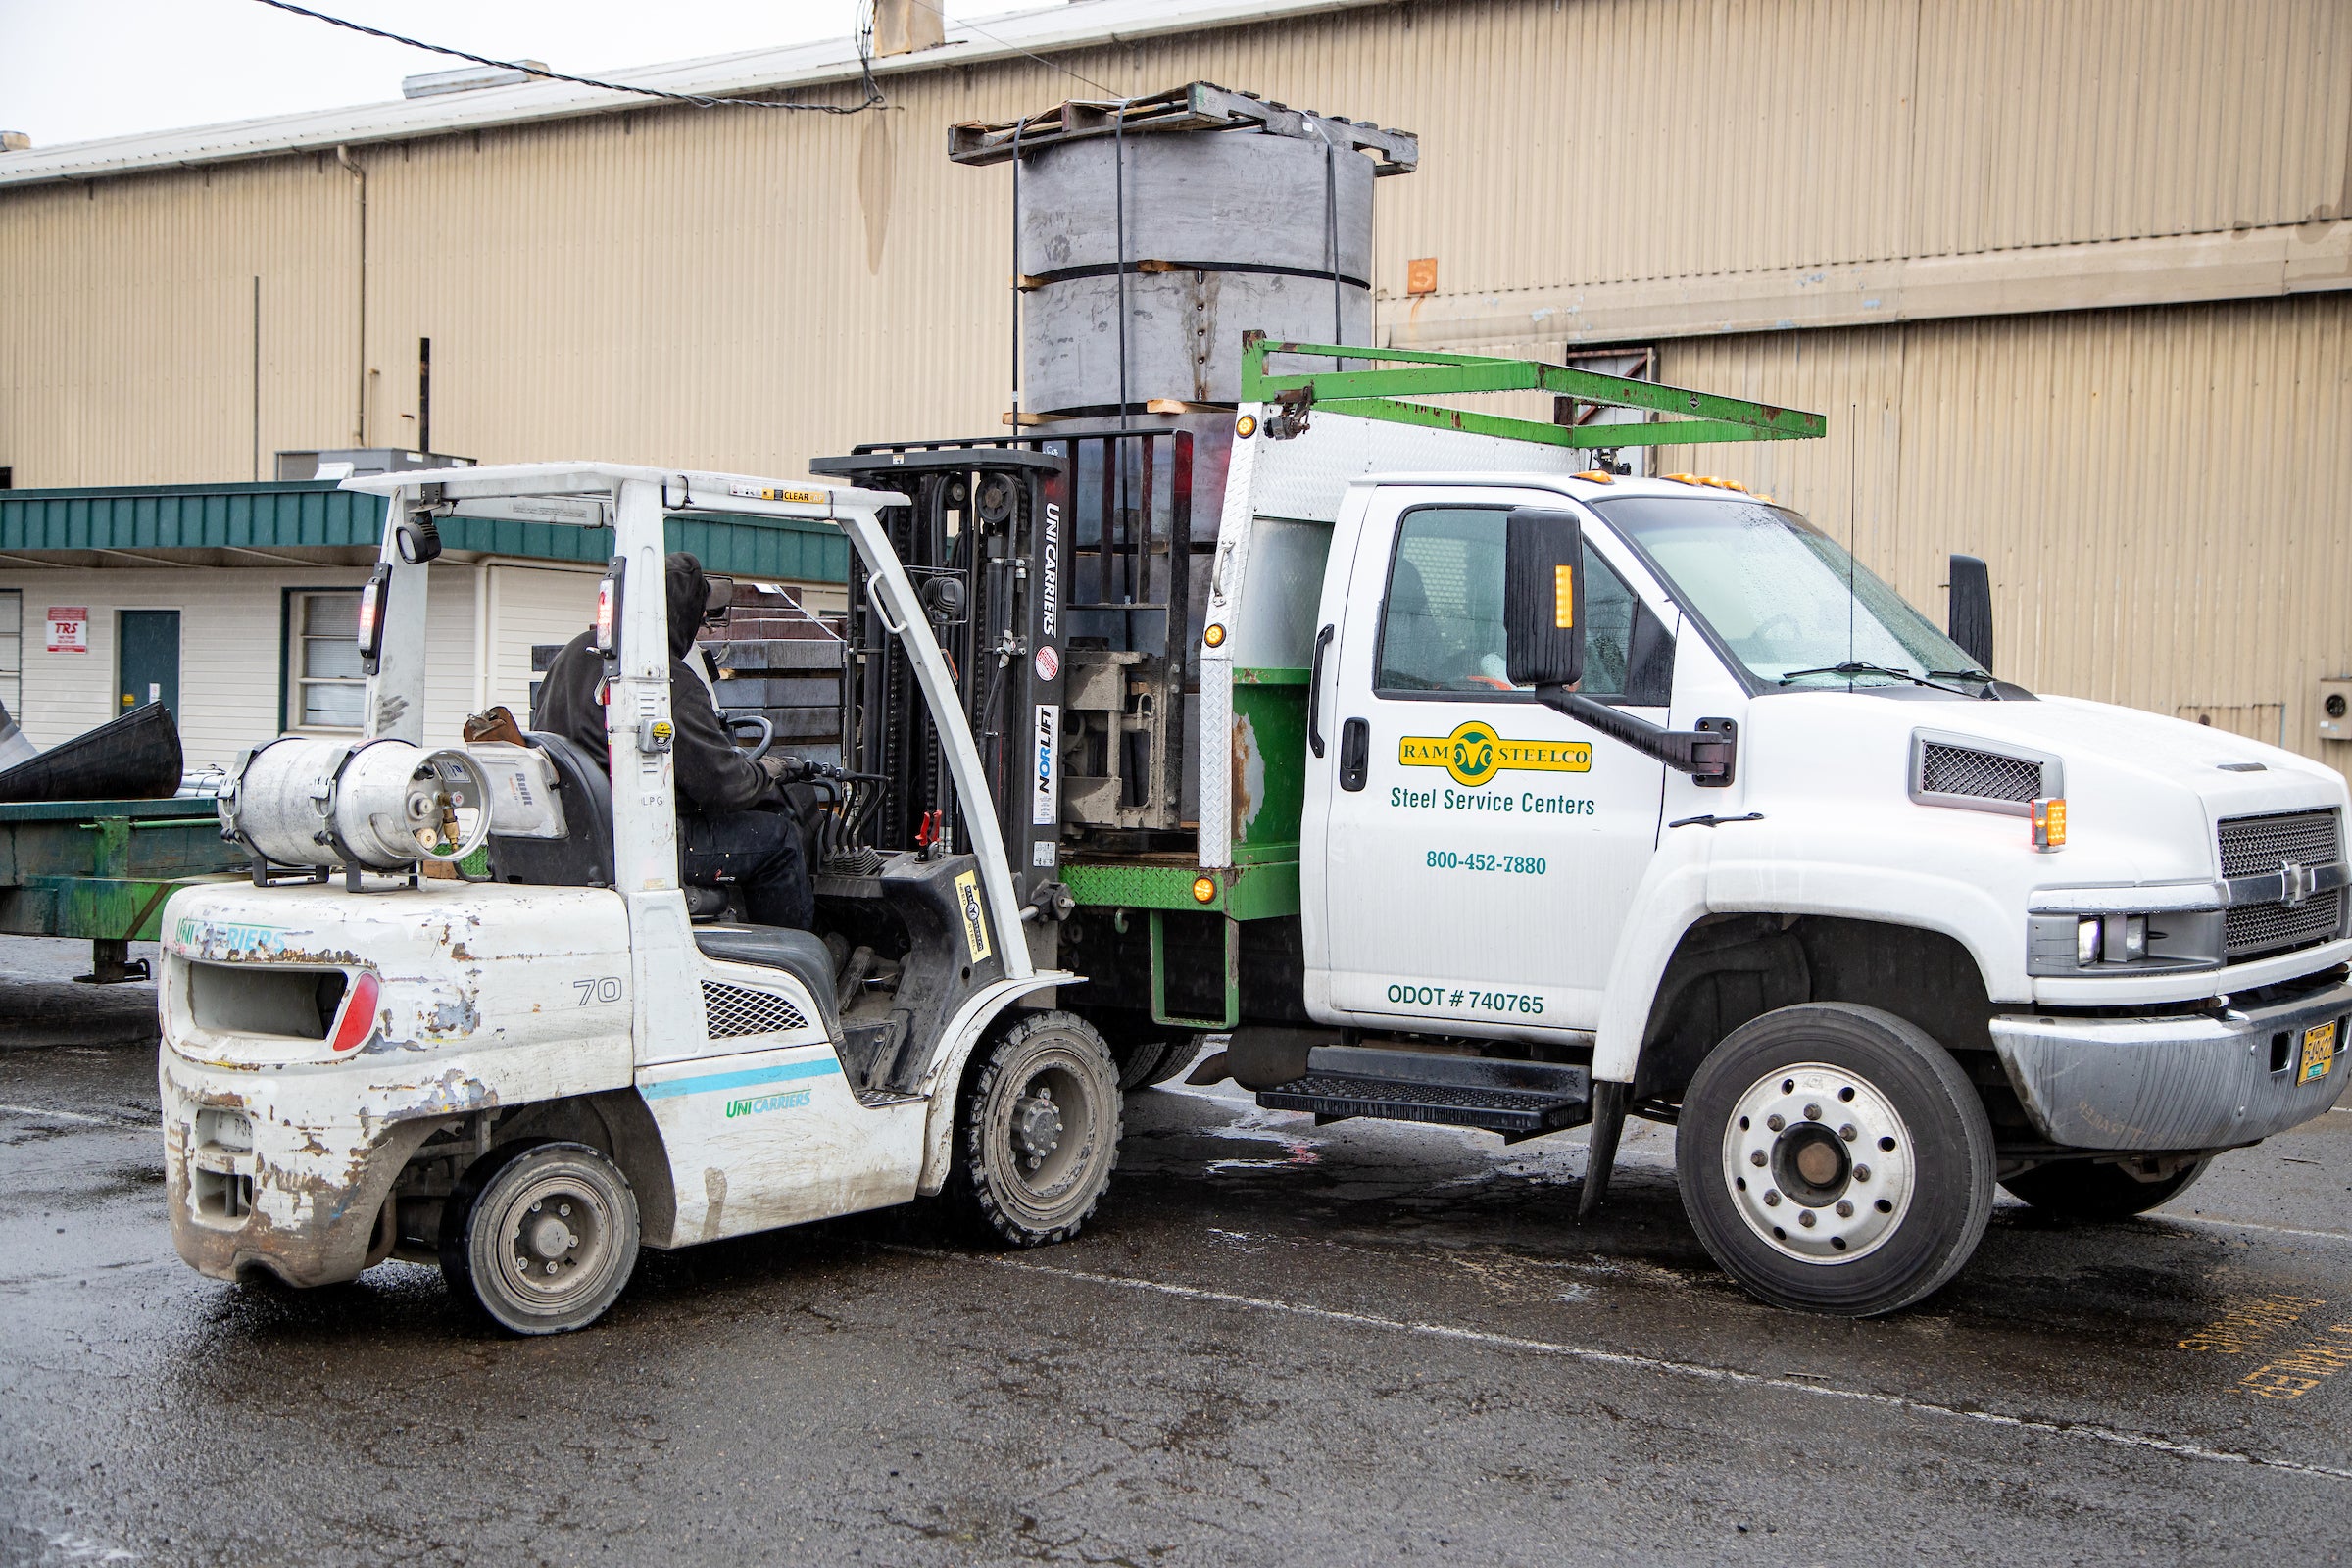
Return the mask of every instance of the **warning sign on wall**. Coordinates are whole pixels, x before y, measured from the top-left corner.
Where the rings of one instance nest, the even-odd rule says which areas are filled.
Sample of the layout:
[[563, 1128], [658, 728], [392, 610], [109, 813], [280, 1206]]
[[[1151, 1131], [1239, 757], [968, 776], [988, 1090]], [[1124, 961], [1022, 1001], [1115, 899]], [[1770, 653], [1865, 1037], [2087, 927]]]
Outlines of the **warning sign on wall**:
[[53, 607], [47, 610], [47, 651], [51, 653], [87, 653], [87, 607]]

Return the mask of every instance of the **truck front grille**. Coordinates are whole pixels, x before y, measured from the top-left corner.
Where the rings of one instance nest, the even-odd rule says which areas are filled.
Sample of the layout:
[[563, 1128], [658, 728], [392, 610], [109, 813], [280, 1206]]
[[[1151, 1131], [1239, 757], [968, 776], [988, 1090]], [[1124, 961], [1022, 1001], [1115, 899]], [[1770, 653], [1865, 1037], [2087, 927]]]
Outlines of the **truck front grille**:
[[2325, 810], [2274, 813], [2224, 819], [2217, 828], [2223, 877], [2228, 878], [2276, 874], [2283, 863], [2291, 862], [2308, 867], [2331, 863], [2341, 858], [2340, 822], [2336, 810]]
[[2333, 939], [2342, 923], [2344, 893], [2340, 889], [2292, 907], [2278, 903], [2231, 907], [2226, 911], [2227, 955], [2233, 959], [2318, 944]]
[[[2223, 820], [2216, 830], [2221, 863], [2225, 879], [2275, 875], [2287, 863], [2307, 867], [2332, 864], [2343, 858], [2340, 813], [2328, 809], [2235, 817]], [[2232, 960], [2294, 950], [2333, 940], [2343, 928], [2346, 893], [2338, 889], [2292, 906], [2278, 902], [2231, 906], [2226, 913], [2226, 954]]]

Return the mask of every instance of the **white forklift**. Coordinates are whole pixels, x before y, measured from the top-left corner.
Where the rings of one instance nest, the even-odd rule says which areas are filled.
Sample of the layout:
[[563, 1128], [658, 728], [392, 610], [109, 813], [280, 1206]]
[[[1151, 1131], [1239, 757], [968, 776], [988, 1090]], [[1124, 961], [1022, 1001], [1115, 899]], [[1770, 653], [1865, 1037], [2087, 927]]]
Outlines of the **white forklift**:
[[[357, 743], [287, 736], [248, 754], [220, 806], [224, 831], [251, 856], [252, 877], [181, 891], [164, 913], [161, 1074], [172, 1235], [184, 1260], [216, 1278], [265, 1274], [302, 1288], [349, 1279], [389, 1256], [440, 1263], [454, 1291], [514, 1333], [560, 1333], [598, 1318], [628, 1282], [640, 1246], [668, 1249], [937, 1195], [980, 1235], [1018, 1247], [1059, 1241], [1080, 1229], [1108, 1181], [1122, 1123], [1116, 1071], [1098, 1033], [1071, 1014], [1021, 1004], [1074, 978], [1035, 966], [1002, 840], [986, 812], [971, 812], [956, 839], [830, 865], [835, 936], [693, 917], [680, 878], [663, 560], [665, 518], [685, 511], [754, 527], [792, 517], [833, 520], [857, 549], [872, 612], [893, 628], [956, 794], [985, 801], [989, 791], [925, 603], [888, 544], [877, 514], [905, 498], [849, 487], [578, 462], [347, 480], [388, 498], [382, 556], [362, 602], [367, 728]], [[613, 531], [614, 553], [600, 591], [595, 643], [607, 662], [610, 771], [557, 735], [435, 750], [424, 747], [427, 564], [440, 552], [437, 520], [455, 512]], [[832, 826], [858, 808], [852, 779], [816, 810]], [[488, 874], [450, 873], [486, 848]]]

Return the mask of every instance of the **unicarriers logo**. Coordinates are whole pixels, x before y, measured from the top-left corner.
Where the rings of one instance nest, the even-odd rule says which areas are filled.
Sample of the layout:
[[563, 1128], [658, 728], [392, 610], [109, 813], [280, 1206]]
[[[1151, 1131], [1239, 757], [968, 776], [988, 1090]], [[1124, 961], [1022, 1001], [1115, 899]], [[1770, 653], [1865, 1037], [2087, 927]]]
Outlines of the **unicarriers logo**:
[[1460, 785], [1481, 787], [1502, 771], [1589, 772], [1592, 749], [1589, 743], [1503, 740], [1487, 722], [1475, 720], [1462, 724], [1446, 737], [1402, 737], [1399, 746], [1399, 762], [1404, 765], [1444, 767]]
[[1057, 503], [1048, 502], [1044, 510], [1045, 533], [1042, 561], [1041, 607], [1041, 632], [1047, 638], [1058, 638], [1058, 570], [1060, 511]]

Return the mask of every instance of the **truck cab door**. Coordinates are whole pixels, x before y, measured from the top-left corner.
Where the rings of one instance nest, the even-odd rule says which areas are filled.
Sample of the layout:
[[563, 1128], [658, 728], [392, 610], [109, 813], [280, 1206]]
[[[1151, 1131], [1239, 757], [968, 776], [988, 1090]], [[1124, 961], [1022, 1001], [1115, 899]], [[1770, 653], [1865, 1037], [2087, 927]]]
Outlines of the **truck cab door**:
[[[1544, 706], [1506, 678], [1502, 610], [1506, 518], [1514, 505], [1563, 506], [1556, 492], [1397, 486], [1373, 489], [1352, 550], [1335, 549], [1326, 581], [1322, 623], [1332, 628], [1314, 700], [1326, 755], [1309, 758], [1302, 907], [1309, 1008], [1323, 1021], [1497, 1035], [1594, 1027], [1617, 938], [1661, 831], [1663, 765]], [[1673, 651], [1671, 611], [1629, 586], [1649, 578], [1596, 521], [1586, 532], [1587, 692], [1658, 723], [1667, 717]]]

